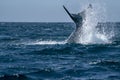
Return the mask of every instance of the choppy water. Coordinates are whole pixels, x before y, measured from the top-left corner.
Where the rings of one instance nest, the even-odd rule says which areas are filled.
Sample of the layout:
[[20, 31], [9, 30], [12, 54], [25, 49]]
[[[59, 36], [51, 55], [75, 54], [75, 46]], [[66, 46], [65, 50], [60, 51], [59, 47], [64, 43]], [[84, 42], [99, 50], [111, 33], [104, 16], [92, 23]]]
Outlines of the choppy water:
[[111, 30], [112, 31], [114, 35], [109, 40], [113, 43], [107, 44], [93, 44], [88, 45], [76, 44], [69, 44], [65, 42], [65, 41], [74, 29], [74, 24], [72, 23], [0, 23], [0, 80], [120, 80], [120, 28], [120, 23], [111, 23], [99, 24], [98, 27], [100, 32], [103, 33], [107, 34], [111, 34]]

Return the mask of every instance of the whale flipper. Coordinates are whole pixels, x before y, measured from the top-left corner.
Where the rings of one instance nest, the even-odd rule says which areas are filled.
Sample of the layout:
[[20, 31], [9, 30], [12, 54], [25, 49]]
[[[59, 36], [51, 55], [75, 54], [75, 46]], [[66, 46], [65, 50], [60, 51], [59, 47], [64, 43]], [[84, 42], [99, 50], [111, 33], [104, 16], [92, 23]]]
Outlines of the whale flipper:
[[73, 16], [67, 9], [63, 4], [63, 7], [70, 17], [74, 22], [74, 17]]
[[67, 13], [74, 22], [76, 25], [76, 27], [80, 26], [82, 24], [84, 16], [83, 17], [84, 12], [83, 12], [76, 14], [71, 14], [63, 4], [63, 7]]

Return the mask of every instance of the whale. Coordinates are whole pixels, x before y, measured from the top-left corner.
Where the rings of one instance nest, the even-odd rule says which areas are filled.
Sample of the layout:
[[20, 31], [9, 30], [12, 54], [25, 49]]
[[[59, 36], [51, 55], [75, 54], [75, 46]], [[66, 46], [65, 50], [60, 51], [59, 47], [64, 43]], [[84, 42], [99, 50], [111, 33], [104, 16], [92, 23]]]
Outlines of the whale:
[[[76, 27], [75, 28], [74, 30], [68, 38], [67, 41], [69, 43], [79, 43], [79, 40], [82, 33], [82, 28], [84, 23], [86, 19], [86, 10], [83, 10], [82, 12], [75, 14], [70, 13], [67, 8], [63, 5], [63, 7], [64, 9], [73, 21], [74, 22]], [[93, 5], [89, 4], [88, 9], [91, 8], [93, 7], [91, 6]]]

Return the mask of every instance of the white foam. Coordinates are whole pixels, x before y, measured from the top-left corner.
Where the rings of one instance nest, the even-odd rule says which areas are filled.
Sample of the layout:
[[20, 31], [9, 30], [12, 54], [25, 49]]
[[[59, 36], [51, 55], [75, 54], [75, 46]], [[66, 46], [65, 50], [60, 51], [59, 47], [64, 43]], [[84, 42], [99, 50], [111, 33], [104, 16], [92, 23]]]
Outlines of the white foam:
[[57, 45], [60, 44], [58, 45], [62, 44], [60, 45], [68, 43], [65, 41], [53, 41], [49, 40], [51, 41], [41, 41], [31, 42], [25, 43], [23, 44], [30, 45]]
[[82, 28], [82, 34], [77, 34], [80, 35], [79, 42], [79, 43], [84, 44], [103, 44], [110, 43], [108, 36], [108, 35], [101, 33], [100, 33], [96, 27], [99, 21], [100, 23], [101, 21], [105, 20], [105, 19], [104, 15], [105, 17], [105, 12], [104, 7], [98, 4], [93, 4], [93, 9], [86, 9], [86, 20], [85, 20], [83, 25]]

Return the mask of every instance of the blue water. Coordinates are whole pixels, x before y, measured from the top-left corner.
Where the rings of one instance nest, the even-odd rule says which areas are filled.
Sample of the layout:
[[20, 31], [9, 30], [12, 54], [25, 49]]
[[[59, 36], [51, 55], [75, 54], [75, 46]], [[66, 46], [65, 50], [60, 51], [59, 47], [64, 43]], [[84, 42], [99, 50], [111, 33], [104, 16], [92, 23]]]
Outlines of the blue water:
[[74, 29], [75, 25], [72, 23], [0, 23], [0, 80], [120, 80], [120, 28], [120, 23], [99, 23], [98, 27], [100, 32], [102, 32], [103, 27], [108, 35], [110, 31], [114, 31], [114, 36], [112, 36], [110, 40], [112, 41], [112, 43], [106, 44], [91, 44], [87, 45], [79, 44], [69, 44], [64, 42], [68, 37]]

